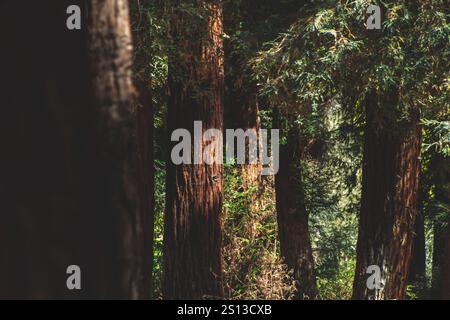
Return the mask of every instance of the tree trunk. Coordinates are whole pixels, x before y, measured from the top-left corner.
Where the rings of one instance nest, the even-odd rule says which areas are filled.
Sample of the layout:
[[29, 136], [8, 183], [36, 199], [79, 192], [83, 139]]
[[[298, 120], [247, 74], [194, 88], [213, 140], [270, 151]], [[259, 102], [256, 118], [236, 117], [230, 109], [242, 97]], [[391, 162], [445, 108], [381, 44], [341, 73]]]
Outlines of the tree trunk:
[[[85, 30], [71, 32], [65, 29], [63, 15], [68, 5], [83, 1], [62, 0], [57, 2], [43, 1], [26, 3], [11, 1], [2, 2], [0, 12], [1, 38], [10, 45], [3, 49], [4, 58], [0, 60], [1, 101], [8, 105], [0, 119], [2, 154], [0, 189], [1, 204], [0, 231], [0, 299], [88, 299], [99, 298], [99, 268], [103, 253], [99, 248], [101, 229], [105, 222], [100, 218], [102, 209], [98, 201], [103, 192], [96, 178], [98, 170], [94, 165], [97, 150], [91, 147], [95, 115], [89, 104], [87, 82], [88, 78]], [[70, 290], [66, 287], [67, 267], [74, 264], [80, 266], [82, 290]], [[10, 12], [22, 12], [22, 19], [18, 19]]]
[[[148, 252], [143, 249], [142, 235], [149, 234], [148, 228], [140, 223], [151, 214], [137, 209], [137, 183], [134, 174], [137, 168], [135, 133], [135, 117], [131, 110], [132, 97], [131, 72], [131, 42], [126, 1], [85, 1], [62, 0], [57, 2], [45, 1], [26, 4], [11, 0], [0, 10], [2, 30], [8, 30], [3, 38], [12, 45], [5, 49], [6, 58], [0, 61], [3, 74], [8, 79], [2, 100], [10, 106], [2, 119], [1, 128], [7, 130], [8, 143], [4, 147], [6, 165], [1, 165], [0, 193], [7, 218], [0, 223], [0, 243], [7, 248], [0, 250], [0, 297], [26, 299], [78, 299], [137, 298], [145, 285], [141, 272], [150, 271], [141, 265], [141, 259], [148, 259]], [[89, 21], [83, 19], [81, 31], [70, 31], [65, 28], [63, 13], [70, 4], [80, 4], [83, 13], [88, 13]], [[69, 290], [65, 283], [69, 276], [66, 271], [71, 264], [81, 267], [81, 290]], [[7, 12], [23, 12], [23, 21], [8, 16]], [[88, 68], [92, 61], [92, 73]]]
[[[236, 129], [251, 130], [256, 132], [256, 136], [258, 140], [258, 148], [261, 148], [259, 141], [260, 120], [259, 115], [259, 106], [257, 90], [256, 86], [244, 75], [234, 80], [232, 89], [230, 91], [230, 97], [229, 110], [232, 114], [233, 120], [233, 128]], [[243, 189], [246, 190], [253, 186], [259, 186], [261, 177], [261, 161], [254, 163], [250, 163], [250, 158], [246, 154], [246, 163], [241, 165], [241, 171], [243, 182]], [[249, 150], [248, 138], [246, 141], [246, 150]], [[245, 66], [241, 66], [241, 70], [245, 70]]]
[[[174, 165], [169, 156], [167, 165], [166, 206], [164, 243], [164, 272], [163, 295], [166, 299], [192, 299], [219, 298], [223, 296], [222, 282], [221, 233], [221, 219], [223, 176], [223, 166], [216, 163], [209, 165], [205, 163]], [[172, 19], [172, 32], [175, 50], [170, 57], [169, 68], [169, 84], [170, 94], [168, 110], [168, 122], [169, 136], [176, 129], [183, 128], [188, 130], [193, 138], [194, 121], [202, 121], [203, 131], [210, 129], [223, 130], [223, 91], [224, 71], [223, 67], [222, 14], [222, 1], [210, 0], [194, 2], [208, 13], [208, 17], [204, 18], [195, 17], [184, 11], [174, 11]], [[174, 143], [169, 142], [170, 150]], [[207, 145], [204, 141], [202, 147]]]
[[287, 145], [281, 146], [280, 153], [280, 168], [278, 173], [275, 178], [276, 194], [276, 204], [281, 253], [288, 267], [293, 270], [297, 289], [295, 299], [316, 299], [318, 293], [316, 283], [316, 278], [308, 225], [308, 214], [305, 207], [304, 194], [302, 179], [301, 160], [302, 152], [300, 142], [300, 134], [297, 130], [291, 129], [289, 133]]
[[[419, 161], [421, 140], [421, 131], [418, 115], [413, 113], [410, 120], [397, 123], [398, 116], [394, 115], [396, 101], [381, 101], [383, 109], [377, 105], [378, 96], [372, 94], [367, 101], [366, 114], [366, 126], [363, 165], [363, 182], [357, 251], [357, 261], [353, 295], [353, 299], [404, 299], [405, 295], [411, 258], [412, 243], [417, 213], [417, 202], [420, 165]], [[380, 289], [370, 289], [366, 282], [370, 276], [367, 271], [370, 266], [378, 266], [381, 272], [378, 284], [382, 283], [384, 287]], [[390, 98], [396, 95], [392, 93], [385, 96]]]
[[102, 199], [109, 210], [107, 219], [111, 221], [111, 228], [104, 230], [103, 241], [105, 257], [103, 295], [108, 298], [131, 299], [149, 298], [149, 256], [151, 252], [149, 246], [151, 206], [150, 157], [148, 148], [149, 136], [147, 118], [149, 110], [141, 110], [137, 111], [138, 125], [136, 121], [136, 113], [133, 109], [135, 101], [135, 93], [132, 76], [132, 41], [129, 14], [128, 1], [124, 0], [105, 1], [93, 0], [88, 3], [88, 22], [89, 50], [91, 63], [93, 106], [98, 113], [97, 126], [99, 160], [104, 164], [99, 166], [100, 173], [108, 199]]
[[[244, 99], [239, 105], [242, 109], [235, 114], [241, 116], [241, 122], [238, 122], [236, 128], [241, 128], [244, 130], [252, 130], [256, 132], [256, 136], [258, 140], [258, 148], [262, 148], [261, 147], [259, 140], [260, 121], [259, 116], [259, 107], [257, 94], [256, 87], [253, 92], [248, 93]], [[250, 160], [246, 161], [246, 162], [241, 168], [244, 189], [247, 189], [253, 186], [259, 186], [261, 181], [261, 176], [262, 164], [261, 159], [256, 163], [250, 163]], [[249, 150], [249, 145], [250, 144], [246, 143], [247, 150]]]

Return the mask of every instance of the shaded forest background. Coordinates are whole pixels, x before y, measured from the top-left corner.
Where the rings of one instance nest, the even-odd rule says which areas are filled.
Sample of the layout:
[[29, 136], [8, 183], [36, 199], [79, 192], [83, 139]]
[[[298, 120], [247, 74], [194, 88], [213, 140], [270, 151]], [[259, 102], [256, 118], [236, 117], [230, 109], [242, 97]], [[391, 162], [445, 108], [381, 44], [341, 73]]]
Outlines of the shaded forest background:
[[[385, 1], [215, 0], [181, 1], [146, 0], [68, 1], [36, 1], [24, 7], [15, 0], [0, 3], [0, 31], [6, 45], [0, 60], [3, 114], [1, 121], [2, 162], [0, 187], [2, 220], [0, 224], [0, 298], [221, 299], [448, 299], [450, 295], [449, 167], [449, 116], [450, 88], [449, 67], [450, 13], [447, 1]], [[168, 161], [173, 144], [169, 136], [175, 128], [191, 128], [194, 120], [202, 120], [207, 127], [244, 129], [275, 128], [281, 129], [280, 170], [276, 176], [260, 176], [260, 164], [212, 166], [175, 165]], [[66, 290], [66, 268], [74, 263], [83, 269], [83, 291]], [[66, 30], [67, 6], [77, 3], [83, 11], [82, 30]], [[371, 265], [381, 266], [385, 285], [382, 290], [368, 290], [366, 269]], [[366, 30], [367, 8], [371, 3], [382, 7], [382, 30]], [[23, 13], [19, 21], [12, 12]]]

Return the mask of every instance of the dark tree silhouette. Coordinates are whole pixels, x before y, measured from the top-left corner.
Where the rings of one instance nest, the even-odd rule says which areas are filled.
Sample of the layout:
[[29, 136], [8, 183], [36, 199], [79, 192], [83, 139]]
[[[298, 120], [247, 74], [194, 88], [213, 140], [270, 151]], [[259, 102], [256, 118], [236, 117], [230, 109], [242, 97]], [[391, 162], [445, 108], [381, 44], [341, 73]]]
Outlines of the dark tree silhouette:
[[297, 289], [295, 299], [315, 299], [318, 293], [317, 289], [315, 272], [308, 223], [308, 215], [305, 204], [301, 165], [302, 149], [299, 130], [295, 128], [290, 128], [286, 145], [281, 146], [280, 153], [280, 168], [278, 173], [275, 178], [276, 192], [276, 205], [281, 254], [289, 268], [293, 270]]

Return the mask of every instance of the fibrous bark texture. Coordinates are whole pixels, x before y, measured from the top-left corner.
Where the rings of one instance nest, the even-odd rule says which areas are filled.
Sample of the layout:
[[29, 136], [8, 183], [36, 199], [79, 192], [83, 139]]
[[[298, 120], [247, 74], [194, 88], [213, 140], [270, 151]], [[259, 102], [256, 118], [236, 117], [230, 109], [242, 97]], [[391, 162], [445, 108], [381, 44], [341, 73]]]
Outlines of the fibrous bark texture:
[[[169, 156], [167, 167], [167, 184], [164, 244], [164, 271], [163, 296], [168, 299], [196, 299], [219, 298], [223, 295], [222, 283], [221, 232], [221, 220], [223, 173], [222, 165], [201, 163], [174, 165]], [[193, 1], [194, 6], [201, 8], [204, 13], [203, 17], [193, 16], [185, 11], [178, 10], [179, 2], [174, 0], [171, 26], [175, 51], [171, 55], [169, 65], [169, 88], [170, 92], [168, 118], [169, 135], [176, 129], [183, 128], [188, 130], [194, 139], [193, 129], [194, 121], [201, 121], [203, 130], [214, 129], [223, 130], [223, 83], [224, 79], [223, 58], [223, 44], [222, 5], [220, 0]], [[223, 152], [215, 147], [211, 152]], [[208, 144], [204, 141], [201, 144], [203, 148]]]
[[[375, 93], [366, 100], [366, 126], [364, 147], [362, 193], [357, 251], [357, 262], [353, 295], [353, 299], [404, 299], [406, 291], [417, 212], [417, 204], [420, 163], [421, 128], [418, 113], [411, 112], [409, 119], [400, 121], [395, 111], [396, 97], [395, 91], [381, 97]], [[381, 272], [377, 289], [371, 289], [367, 284], [367, 280], [371, 275], [366, 272], [370, 266], [378, 266]]]
[[132, 76], [132, 41], [128, 3], [126, 0], [103, 1], [93, 0], [88, 2], [88, 46], [91, 65], [93, 107], [97, 113], [97, 143], [99, 159], [103, 164], [99, 169], [107, 196], [104, 200], [109, 212], [106, 218], [112, 220], [111, 228], [103, 230], [103, 245], [105, 257], [104, 276], [104, 297], [138, 299], [149, 297], [149, 256], [151, 252], [149, 246], [151, 204], [149, 196], [150, 190], [149, 171], [150, 165], [148, 127], [148, 110], [136, 110], [135, 93]]

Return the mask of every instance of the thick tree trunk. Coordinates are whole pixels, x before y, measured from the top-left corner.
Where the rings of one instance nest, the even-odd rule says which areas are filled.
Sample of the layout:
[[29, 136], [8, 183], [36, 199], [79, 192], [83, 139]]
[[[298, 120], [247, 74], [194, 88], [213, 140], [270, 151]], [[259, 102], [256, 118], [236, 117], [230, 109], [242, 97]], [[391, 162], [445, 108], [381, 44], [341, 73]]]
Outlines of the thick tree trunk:
[[276, 192], [276, 204], [281, 253], [288, 267], [293, 270], [297, 289], [295, 299], [315, 299], [318, 293], [316, 283], [316, 278], [308, 225], [308, 214], [305, 207], [303, 186], [302, 182], [301, 157], [300, 133], [296, 130], [291, 129], [289, 133], [287, 145], [281, 146], [280, 153], [280, 169], [275, 178]]
[[[1, 166], [0, 196], [8, 214], [7, 220], [0, 223], [0, 237], [5, 248], [0, 251], [0, 297], [30, 299], [87, 299], [143, 297], [144, 271], [151, 272], [145, 266], [141, 267], [142, 259], [148, 259], [148, 252], [143, 250], [142, 237], [150, 232], [141, 222], [151, 214], [138, 210], [136, 171], [137, 167], [135, 133], [135, 116], [131, 111], [133, 89], [131, 83], [131, 42], [126, 1], [85, 1], [62, 0], [57, 2], [41, 1], [25, 5], [12, 1], [0, 10], [2, 30], [8, 30], [5, 40], [12, 45], [5, 50], [7, 63], [1, 67], [7, 80], [5, 103], [10, 105], [0, 127], [7, 129], [8, 144], [4, 147], [6, 164]], [[80, 4], [83, 13], [88, 13], [89, 21], [82, 19], [82, 31], [70, 31], [65, 28], [64, 13], [70, 4]], [[81, 290], [68, 290], [66, 268], [77, 264], [81, 269]], [[23, 20], [11, 19], [6, 12], [24, 12]], [[88, 67], [90, 60], [92, 64], [92, 73]], [[88, 31], [90, 42], [86, 39]]]
[[[389, 118], [386, 114], [386, 109], [395, 110], [395, 101], [382, 101], [383, 109], [377, 105], [378, 97], [374, 95], [368, 98], [366, 112], [366, 126], [363, 165], [363, 183], [357, 251], [357, 261], [353, 297], [355, 299], [404, 299], [405, 295], [411, 258], [412, 243], [417, 213], [417, 202], [420, 165], [419, 161], [421, 140], [421, 131], [418, 115], [411, 115], [412, 120], [397, 123], [392, 110]], [[384, 286], [380, 289], [369, 288], [367, 281], [370, 276], [367, 271], [370, 266], [377, 266], [381, 269], [380, 281]]]
[[104, 182], [104, 186], [108, 198], [103, 200], [108, 208], [108, 216], [103, 218], [111, 221], [112, 227], [104, 230], [103, 241], [105, 258], [104, 273], [104, 296], [109, 298], [132, 299], [149, 298], [149, 256], [148, 237], [151, 233], [149, 219], [151, 212], [149, 170], [151, 166], [148, 145], [148, 119], [143, 120], [148, 114], [148, 110], [137, 111], [138, 126], [136, 122], [136, 113], [134, 109], [135, 95], [132, 76], [132, 41], [129, 14], [128, 1], [124, 0], [105, 1], [93, 0], [88, 2], [88, 30], [89, 42], [88, 46], [91, 60], [93, 106], [98, 113], [97, 126], [99, 159], [103, 164], [99, 170]]
[[[219, 298], [223, 296], [222, 282], [221, 233], [221, 220], [223, 173], [223, 166], [217, 163], [210, 165], [205, 163], [174, 165], [169, 156], [167, 167], [167, 183], [164, 246], [164, 273], [163, 294], [166, 299], [194, 299]], [[193, 131], [194, 121], [202, 121], [203, 131], [210, 129], [223, 130], [223, 91], [224, 71], [223, 67], [222, 14], [222, 1], [204, 0], [195, 5], [206, 9], [208, 17], [204, 19], [191, 16], [187, 13], [175, 10], [172, 22], [175, 51], [170, 58], [169, 69], [169, 84], [170, 92], [168, 116], [169, 137], [175, 129], [186, 128], [194, 139]], [[207, 143], [203, 142], [201, 146], [205, 147]], [[175, 146], [172, 142], [168, 146]]]
[[[1, 101], [7, 106], [0, 120], [2, 153], [0, 171], [0, 201], [1, 205], [0, 226], [0, 299], [75, 299], [98, 298], [98, 262], [103, 253], [98, 251], [99, 232], [104, 223], [97, 213], [101, 210], [98, 201], [101, 191], [96, 177], [97, 169], [92, 165], [97, 151], [91, 146], [94, 113], [87, 100], [87, 62], [85, 30], [70, 32], [64, 26], [64, 12], [70, 4], [81, 4], [82, 1], [63, 0], [58, 2], [48, 1], [31, 2], [3, 1], [0, 6], [0, 33], [5, 42], [10, 44], [2, 49], [3, 58], [0, 62]], [[81, 266], [81, 290], [68, 290], [66, 268], [74, 264]], [[22, 12], [22, 19], [17, 19], [11, 12]]]

